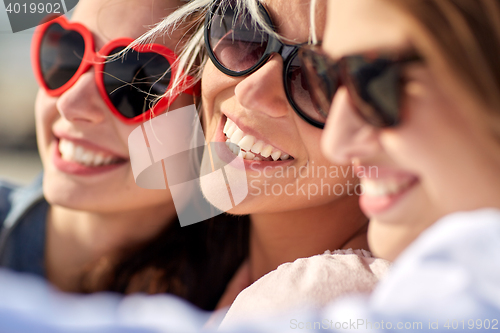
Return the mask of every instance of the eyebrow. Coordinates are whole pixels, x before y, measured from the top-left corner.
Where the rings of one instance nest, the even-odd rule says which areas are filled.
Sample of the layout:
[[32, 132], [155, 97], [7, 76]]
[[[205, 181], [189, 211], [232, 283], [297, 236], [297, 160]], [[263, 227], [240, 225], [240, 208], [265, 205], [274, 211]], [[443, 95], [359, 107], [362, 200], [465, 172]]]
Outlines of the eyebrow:
[[309, 34], [308, 34], [306, 39], [297, 41], [298, 38], [293, 38], [285, 37], [282, 32], [282, 29], [279, 27], [285, 23], [286, 22], [281, 22], [280, 26], [276, 25], [276, 20], [272, 11], [270, 11], [266, 3], [261, 2], [261, 5], [264, 7], [268, 14], [271, 20], [272, 24], [273, 25], [269, 27], [277, 33], [284, 41], [282, 40], [285, 44], [290, 44], [290, 41], [292, 45], [305, 44], [309, 42]]
[[[337, 61], [344, 57], [359, 55], [369, 56], [372, 53], [375, 57], [379, 56], [398, 57], [403, 58], [417, 56], [424, 58], [416, 47], [411, 43], [404, 45], [400, 47], [387, 47], [389, 46], [373, 47], [368, 49], [355, 51], [342, 54], [339, 57], [338, 55], [334, 57], [329, 55], [329, 58], [333, 60], [333, 61]], [[321, 48], [327, 55], [324, 45], [323, 41], [319, 41], [317, 45], [321, 46]]]
[[270, 28], [276, 31], [276, 33], [280, 34], [281, 36], [280, 30], [276, 24], [275, 25], [276, 19], [277, 18], [273, 16], [275, 15], [269, 9], [266, 3], [260, 2], [260, 3], [264, 8], [267, 12], [271, 20], [272, 24], [272, 25]]

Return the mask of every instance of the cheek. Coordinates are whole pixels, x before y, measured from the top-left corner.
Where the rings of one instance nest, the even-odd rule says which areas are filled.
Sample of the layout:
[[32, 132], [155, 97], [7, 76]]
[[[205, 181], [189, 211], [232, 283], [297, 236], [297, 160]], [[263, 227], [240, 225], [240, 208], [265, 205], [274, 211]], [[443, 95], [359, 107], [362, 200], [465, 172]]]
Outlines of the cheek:
[[52, 131], [52, 127], [58, 118], [59, 120], [59, 114], [56, 107], [57, 98], [48, 96], [44, 91], [40, 89], [37, 95], [35, 105], [35, 112], [36, 126], [37, 140], [40, 153], [43, 161], [47, 153], [48, 147], [52, 138], [53, 138]]
[[308, 158], [309, 160], [313, 160], [316, 164], [327, 165], [331, 165], [332, 163], [328, 161], [322, 152], [320, 143], [321, 141], [321, 137], [322, 131], [314, 128], [315, 129], [306, 129], [308, 130], [299, 129], [300, 136], [300, 140], [302, 141], [305, 148], [307, 152]]
[[[302, 124], [299, 124], [300, 139], [301, 139], [307, 152], [309, 162], [312, 169], [313, 175], [309, 181], [317, 184], [321, 187], [324, 184], [329, 184], [332, 189], [332, 194], [335, 185], [336, 194], [341, 193], [345, 194], [354, 192], [354, 186], [359, 183], [358, 179], [355, 175], [352, 165], [346, 165], [334, 164], [327, 159], [322, 152], [320, 143], [322, 134], [322, 130], [313, 127], [309, 125], [302, 126]], [[301, 118], [299, 121], [303, 121]]]
[[298, 138], [303, 144], [307, 153], [309, 160], [315, 161], [315, 163], [323, 165], [335, 165], [329, 161], [323, 153], [321, 149], [321, 139], [323, 134], [323, 130], [314, 127], [308, 124], [303, 120], [297, 116], [295, 122], [297, 125]]
[[208, 61], [203, 71], [201, 83], [202, 91], [202, 95], [203, 105], [210, 110], [213, 109], [214, 105], [219, 102], [221, 93], [224, 93], [224, 99], [230, 95], [234, 95], [234, 89], [237, 83], [237, 79], [229, 76], [221, 72], [215, 67], [211, 61]]
[[462, 108], [440, 94], [427, 92], [424, 98], [413, 100], [408, 109], [401, 125], [394, 129], [381, 131], [380, 140], [386, 154], [402, 169], [413, 173], [419, 178], [426, 195], [435, 205], [440, 205], [444, 202], [443, 198], [449, 197], [460, 190], [459, 184], [461, 178], [460, 173], [464, 166], [470, 164], [467, 160], [467, 151], [472, 152], [476, 149], [472, 143], [476, 131], [467, 117], [467, 113], [461, 112]]
[[210, 138], [212, 134], [213, 134], [218, 123], [221, 107], [230, 108], [232, 111], [236, 106], [232, 98], [234, 95], [234, 89], [236, 85], [235, 79], [224, 74], [215, 67], [211, 61], [208, 61], [203, 71], [201, 83], [203, 114], [203, 124], [207, 134], [207, 138]]
[[[119, 140], [120, 144], [126, 148], [123, 150], [128, 152], [128, 139], [131, 133], [137, 128], [142, 125], [140, 123], [136, 124], [131, 124], [129, 125], [122, 122], [117, 118], [113, 117], [114, 118], [112, 121], [112, 125], [115, 130], [117, 135], [117, 139]], [[112, 131], [111, 127], [109, 130]]]
[[206, 117], [211, 117], [211, 110], [213, 109], [214, 99], [218, 91], [220, 91], [219, 85], [220, 81], [218, 79], [220, 73], [212, 63], [210, 60], [209, 60], [204, 68], [201, 81], [202, 101], [204, 108], [204, 112]]
[[463, 122], [467, 123], [457, 112], [457, 106], [445, 96], [438, 86], [429, 81], [426, 76], [421, 84], [414, 84], [408, 88], [409, 95], [406, 100], [403, 109], [402, 122], [398, 127], [381, 131], [381, 143], [389, 155], [396, 161], [409, 170], [419, 171], [424, 165], [426, 169], [434, 165], [439, 164], [446, 160], [446, 153], [455, 148], [454, 139], [457, 135], [457, 129], [464, 130]]

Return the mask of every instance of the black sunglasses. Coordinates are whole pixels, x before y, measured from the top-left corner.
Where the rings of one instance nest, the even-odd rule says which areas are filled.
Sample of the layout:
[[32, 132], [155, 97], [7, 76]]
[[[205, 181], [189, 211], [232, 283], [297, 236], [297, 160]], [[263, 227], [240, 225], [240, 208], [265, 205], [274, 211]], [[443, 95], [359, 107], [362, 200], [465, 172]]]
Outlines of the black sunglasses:
[[[228, 6], [221, 6], [222, 0], [216, 2], [207, 14], [205, 24], [205, 42], [209, 57], [216, 67], [226, 75], [237, 77], [250, 74], [260, 68], [270, 57], [274, 53], [280, 54], [284, 62], [284, 70], [283, 74], [285, 91], [288, 100], [296, 113], [310, 124], [319, 128], [323, 128], [325, 123], [320, 113], [316, 112], [305, 78], [302, 74], [301, 62], [297, 56], [299, 49], [306, 44], [287, 45], [283, 43], [274, 36], [269, 34], [252, 20], [248, 11], [244, 9], [237, 11], [233, 1], [230, 1]], [[274, 27], [269, 14], [259, 2], [259, 7], [268, 27]]]
[[299, 50], [299, 56], [315, 108], [326, 122], [334, 96], [341, 85], [346, 87], [357, 112], [366, 122], [376, 127], [394, 127], [400, 122], [401, 114], [401, 104], [403, 80], [402, 71], [405, 64], [424, 61], [418, 54], [408, 52], [403, 56], [372, 56], [374, 54], [345, 56], [336, 62], [332, 60], [317, 46], [309, 46]]

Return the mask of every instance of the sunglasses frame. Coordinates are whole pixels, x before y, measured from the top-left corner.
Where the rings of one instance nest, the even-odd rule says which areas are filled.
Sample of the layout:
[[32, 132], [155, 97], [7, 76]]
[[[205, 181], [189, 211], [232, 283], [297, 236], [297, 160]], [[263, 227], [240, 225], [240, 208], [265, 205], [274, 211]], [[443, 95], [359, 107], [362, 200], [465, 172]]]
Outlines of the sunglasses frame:
[[[285, 94], [293, 110], [304, 120], [308, 123], [323, 130], [324, 124], [313, 119], [304, 114], [293, 99], [290, 85], [287, 79], [288, 72], [294, 59], [298, 54], [299, 49], [309, 43], [294, 44], [294, 45], [282, 43], [279, 39], [272, 35], [268, 34], [268, 43], [262, 56], [257, 63], [248, 69], [239, 72], [231, 70], [226, 67], [218, 60], [210, 43], [210, 27], [214, 16], [223, 0], [220, 0], [213, 4], [206, 16], [205, 20], [204, 33], [205, 44], [209, 57], [214, 65], [223, 73], [229, 76], [236, 77], [246, 76], [256, 71], [268, 61], [272, 54], [277, 53], [283, 58], [283, 81], [285, 90]], [[258, 5], [268, 26], [276, 29], [267, 10], [259, 1]]]
[[[351, 59], [359, 58], [370, 59], [372, 62], [380, 59], [391, 61], [391, 66], [400, 66], [409, 63], [418, 62], [422, 62], [423, 58], [415, 52], [407, 52], [403, 55], [390, 57], [380, 57], [374, 58], [367, 54], [358, 54], [345, 56], [336, 61], [333, 60], [320, 49], [318, 45], [312, 45], [299, 50], [299, 56], [303, 73], [309, 86], [311, 86], [310, 82], [311, 73], [314, 74], [315, 79], [325, 81], [326, 75], [319, 75], [318, 71], [313, 71], [306, 64], [304, 58], [304, 54], [312, 55], [316, 60], [321, 59], [325, 74], [327, 74], [332, 71], [336, 72], [335, 78], [328, 78], [329, 83], [325, 86], [336, 86], [331, 97], [332, 98], [324, 98], [329, 101], [330, 108], [334, 98], [338, 90], [341, 86], [345, 86], [348, 92], [356, 113], [366, 122], [372, 126], [379, 128], [384, 128], [395, 127], [400, 123], [401, 117], [401, 106], [399, 104], [398, 113], [394, 119], [388, 119], [383, 112], [379, 112], [375, 106], [369, 105], [377, 112], [371, 113], [377, 116], [376, 120], [367, 116], [368, 113], [361, 111], [362, 104], [371, 104], [362, 98], [352, 83], [351, 75], [348, 70], [347, 62]], [[399, 91], [398, 98], [401, 98], [401, 91]], [[320, 90], [322, 94], [326, 95]]]
[[[95, 51], [95, 44], [93, 35], [85, 26], [79, 23], [69, 21], [63, 16], [59, 16], [38, 26], [35, 31], [32, 42], [31, 53], [32, 64], [35, 76], [39, 84], [49, 96], [56, 97], [60, 96], [75, 84], [81, 76], [93, 67], [95, 74], [95, 81], [101, 96], [112, 113], [123, 122], [127, 124], [134, 124], [146, 121], [163, 112], [173, 103], [181, 92], [195, 96], [199, 94], [199, 84], [191, 85], [196, 80], [188, 75], [180, 84], [179, 87], [188, 87], [174, 90], [174, 94], [170, 97], [166, 96], [161, 97], [155, 105], [136, 117], [130, 118], [124, 116], [120, 112], [113, 104], [105, 89], [104, 81], [106, 58], [116, 47], [126, 47], [135, 40], [131, 38], [118, 38], [110, 41], [103, 46], [99, 51]], [[83, 38], [85, 46], [85, 51], [81, 62], [78, 69], [68, 82], [56, 89], [51, 89], [47, 86], [42, 73], [40, 61], [40, 52], [43, 39], [48, 28], [54, 24], [59, 24], [63, 29], [68, 30], [75, 31], [80, 34]], [[143, 45], [136, 45], [130, 49], [140, 53], [155, 53], [161, 55], [169, 62], [171, 74], [173, 78], [179, 70], [177, 64], [177, 57], [174, 52], [164, 45], [158, 44], [147, 44]], [[171, 89], [171, 81], [166, 90]]]

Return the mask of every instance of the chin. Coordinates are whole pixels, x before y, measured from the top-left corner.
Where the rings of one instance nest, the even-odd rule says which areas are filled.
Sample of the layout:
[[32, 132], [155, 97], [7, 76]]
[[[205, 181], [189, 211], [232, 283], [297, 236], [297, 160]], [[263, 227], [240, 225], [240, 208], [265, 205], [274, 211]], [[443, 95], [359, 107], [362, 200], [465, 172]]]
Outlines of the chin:
[[107, 198], [113, 198], [112, 194], [107, 194], [105, 186], [85, 186], [64, 177], [48, 172], [44, 174], [43, 189], [44, 197], [49, 204], [63, 207], [68, 209], [84, 211], [106, 211], [111, 207], [111, 203], [107, 202]]
[[[50, 178], [46, 180], [44, 178], [44, 183], [43, 190], [45, 199], [50, 205], [63, 207], [68, 209], [75, 210], [92, 210], [96, 208], [96, 195], [85, 194], [81, 187], [67, 183], [61, 184], [61, 182], [50, 180]], [[89, 202], [88, 197], [94, 198]]]
[[418, 213], [413, 213], [408, 210], [406, 215], [400, 217], [399, 220], [388, 220], [376, 217], [370, 218], [368, 233], [368, 240], [370, 248], [375, 256], [391, 261], [395, 260], [409, 245], [415, 241], [424, 230], [433, 224], [436, 220]]
[[396, 258], [405, 247], [400, 244], [401, 240], [401, 235], [399, 231], [394, 228], [388, 229], [387, 224], [381, 223], [375, 219], [371, 219], [369, 224], [368, 235], [368, 241], [370, 249], [374, 256], [391, 261], [394, 261]]

